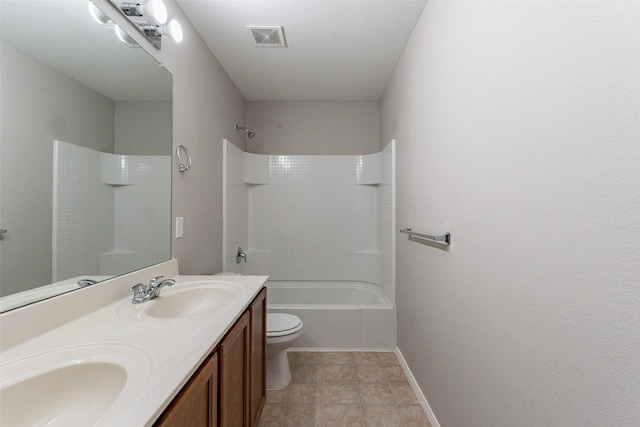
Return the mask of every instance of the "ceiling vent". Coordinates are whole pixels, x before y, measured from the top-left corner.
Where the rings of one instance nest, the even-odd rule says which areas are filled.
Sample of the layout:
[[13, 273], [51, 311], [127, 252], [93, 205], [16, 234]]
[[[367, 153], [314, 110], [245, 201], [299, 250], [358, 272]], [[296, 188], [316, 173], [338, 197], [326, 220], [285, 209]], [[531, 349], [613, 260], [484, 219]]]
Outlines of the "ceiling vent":
[[287, 45], [284, 34], [284, 30], [282, 26], [246, 26], [250, 30], [255, 42], [255, 45], [259, 47], [286, 47]]

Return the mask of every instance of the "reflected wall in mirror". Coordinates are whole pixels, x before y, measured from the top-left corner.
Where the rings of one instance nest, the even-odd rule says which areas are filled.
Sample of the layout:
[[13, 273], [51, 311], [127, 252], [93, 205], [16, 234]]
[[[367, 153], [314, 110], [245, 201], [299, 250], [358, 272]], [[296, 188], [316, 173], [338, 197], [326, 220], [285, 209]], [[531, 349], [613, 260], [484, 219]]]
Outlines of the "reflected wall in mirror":
[[118, 38], [113, 23], [100, 24], [91, 18], [87, 0], [51, 0], [47, 1], [1, 0], [0, 5], [0, 85], [0, 228], [7, 231], [0, 236], [0, 310], [9, 309], [77, 288], [79, 279], [98, 281], [170, 259], [172, 78], [143, 48], [122, 43]]

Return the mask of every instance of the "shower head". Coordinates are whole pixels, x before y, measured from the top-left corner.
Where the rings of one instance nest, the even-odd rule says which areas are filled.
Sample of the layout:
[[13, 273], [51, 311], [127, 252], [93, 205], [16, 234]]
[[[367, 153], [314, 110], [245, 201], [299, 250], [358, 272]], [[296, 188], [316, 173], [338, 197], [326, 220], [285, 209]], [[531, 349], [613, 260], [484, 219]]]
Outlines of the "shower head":
[[245, 127], [240, 126], [236, 124], [235, 129], [236, 127], [236, 131], [242, 130], [245, 131], [246, 135], [248, 139], [252, 139], [256, 134]]

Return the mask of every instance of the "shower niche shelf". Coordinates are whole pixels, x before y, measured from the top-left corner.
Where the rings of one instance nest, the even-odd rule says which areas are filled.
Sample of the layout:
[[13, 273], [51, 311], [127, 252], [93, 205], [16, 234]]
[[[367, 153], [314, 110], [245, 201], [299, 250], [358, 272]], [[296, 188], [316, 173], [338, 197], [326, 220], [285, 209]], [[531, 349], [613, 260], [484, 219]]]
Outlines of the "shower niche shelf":
[[269, 184], [270, 179], [269, 168], [269, 159], [265, 156], [248, 153], [243, 153], [243, 183], [251, 185], [262, 185]]
[[376, 186], [382, 184], [382, 175], [381, 152], [372, 154], [357, 156], [356, 163], [356, 185], [363, 185]]

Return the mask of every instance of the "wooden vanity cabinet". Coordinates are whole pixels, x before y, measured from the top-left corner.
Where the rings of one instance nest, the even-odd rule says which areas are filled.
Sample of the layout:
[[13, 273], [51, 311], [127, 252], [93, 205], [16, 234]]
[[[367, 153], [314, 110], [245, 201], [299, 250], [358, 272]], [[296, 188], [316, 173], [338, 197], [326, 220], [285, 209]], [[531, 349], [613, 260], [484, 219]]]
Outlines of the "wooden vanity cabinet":
[[187, 383], [154, 425], [158, 427], [215, 427], [217, 423], [218, 355], [215, 351], [205, 361]]
[[228, 427], [240, 427], [257, 426], [266, 400], [266, 289], [264, 287], [248, 308], [227, 333], [215, 350], [204, 362], [154, 424], [159, 427], [211, 427], [215, 426]]
[[249, 318], [249, 312], [245, 312], [228, 333], [222, 341], [219, 347], [220, 360], [219, 377], [219, 426], [224, 427], [241, 427], [249, 425], [249, 357], [250, 353]]
[[258, 426], [264, 405], [266, 401], [266, 316], [267, 312], [266, 299], [267, 291], [265, 287], [254, 300], [250, 307], [250, 377], [249, 406], [251, 426]]

